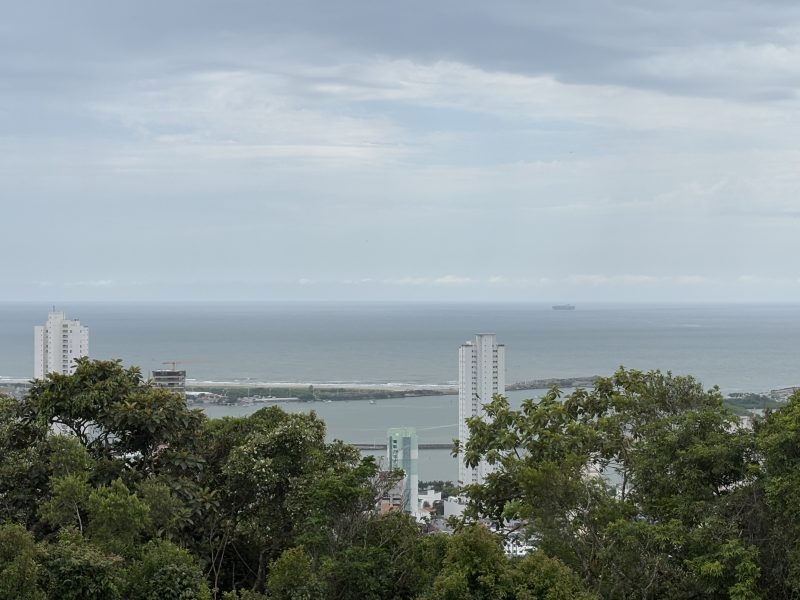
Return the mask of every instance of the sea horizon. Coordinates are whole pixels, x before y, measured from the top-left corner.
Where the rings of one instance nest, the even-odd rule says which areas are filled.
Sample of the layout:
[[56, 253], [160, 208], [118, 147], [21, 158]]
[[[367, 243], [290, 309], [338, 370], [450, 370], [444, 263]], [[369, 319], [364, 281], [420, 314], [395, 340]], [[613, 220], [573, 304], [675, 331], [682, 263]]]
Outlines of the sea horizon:
[[[761, 391], [800, 384], [800, 373], [792, 357], [800, 342], [800, 303], [633, 303], [581, 302], [570, 299], [576, 311], [553, 311], [551, 302], [502, 302], [310, 301], [302, 302], [234, 300], [224, 301], [123, 301], [59, 302], [56, 307], [89, 327], [91, 358], [118, 359], [141, 368], [144, 375], [175, 360], [193, 384], [248, 385], [325, 385], [429, 388], [455, 386], [457, 378], [457, 348], [479, 331], [492, 331], [507, 348], [507, 383], [550, 378], [609, 376], [620, 366], [644, 370], [656, 369], [695, 376], [707, 386], [718, 385], [726, 391]], [[27, 381], [32, 376], [33, 326], [43, 323], [53, 302], [0, 301], [0, 381]]]

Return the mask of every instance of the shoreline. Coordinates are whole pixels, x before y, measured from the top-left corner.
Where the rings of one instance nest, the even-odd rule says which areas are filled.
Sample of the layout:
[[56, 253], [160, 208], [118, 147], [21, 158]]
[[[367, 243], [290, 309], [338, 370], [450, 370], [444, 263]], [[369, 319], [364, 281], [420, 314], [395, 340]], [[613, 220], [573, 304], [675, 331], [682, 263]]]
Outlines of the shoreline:
[[[332, 389], [337, 390], [365, 390], [380, 391], [385, 390], [403, 392], [432, 391], [438, 394], [454, 394], [458, 392], [458, 383], [402, 383], [398, 382], [376, 383], [348, 382], [275, 382], [209, 381], [187, 380], [186, 389], [198, 390], [205, 388], [240, 389], [276, 388], [301, 390], [311, 388], [318, 390]], [[546, 389], [553, 386], [574, 388], [592, 386], [601, 376], [593, 376], [535, 379], [516, 382], [506, 385], [506, 390]]]
[[[216, 405], [291, 402], [302, 402], [368, 400], [431, 396], [458, 395], [458, 386], [453, 384], [415, 384], [389, 383], [383, 384], [291, 383], [262, 384], [234, 382], [187, 382], [186, 390], [194, 395], [205, 393], [212, 394], [211, 403]], [[554, 385], [560, 388], [592, 387], [599, 376], [576, 378], [551, 378], [512, 383], [505, 387], [507, 391], [539, 390], [548, 389]]]
[[434, 390], [457, 392], [458, 385], [454, 383], [435, 384], [431, 383], [419, 384], [398, 382], [376, 383], [348, 382], [276, 382], [254, 381], [223, 381], [203, 380], [203, 381], [187, 379], [186, 388], [191, 389], [211, 388], [242, 389], [276, 388], [301, 390], [311, 388], [322, 390], [327, 389], [372, 390], [407, 391]]
[[[421, 384], [394, 382], [379, 383], [349, 382], [298, 382], [208, 381], [188, 380], [186, 386], [189, 404], [196, 405], [236, 406], [288, 402], [376, 401], [375, 400], [457, 395], [459, 387], [455, 383]], [[728, 392], [723, 395], [725, 404], [737, 414], [742, 415], [756, 409], [776, 408], [800, 387], [785, 387], [761, 392]], [[506, 386], [506, 391], [547, 390], [554, 386], [561, 389], [592, 388], [601, 376], [593, 375], [583, 377], [549, 378], [535, 379], [511, 383]], [[30, 380], [4, 377], [0, 379], [0, 392], [4, 391], [20, 399], [30, 386]]]

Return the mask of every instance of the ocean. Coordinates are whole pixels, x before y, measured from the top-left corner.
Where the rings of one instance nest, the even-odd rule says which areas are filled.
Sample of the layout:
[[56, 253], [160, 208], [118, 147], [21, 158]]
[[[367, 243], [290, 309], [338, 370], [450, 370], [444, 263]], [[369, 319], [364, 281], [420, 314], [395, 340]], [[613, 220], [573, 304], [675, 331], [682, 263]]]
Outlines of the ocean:
[[[169, 361], [177, 361], [194, 382], [236, 382], [252, 385], [264, 382], [367, 384], [452, 385], [457, 379], [457, 347], [478, 332], [494, 332], [506, 347], [506, 382], [556, 377], [560, 378], [610, 374], [617, 368], [658, 369], [697, 376], [706, 386], [717, 385], [724, 391], [762, 391], [800, 384], [800, 305], [636, 305], [578, 304], [576, 311], [555, 311], [545, 304], [414, 303], [188, 303], [67, 303], [56, 307], [90, 327], [90, 354], [96, 358], [121, 358], [125, 364], [139, 365], [145, 375]], [[453, 395], [385, 401], [314, 404], [313, 408], [326, 420], [330, 436], [354, 442], [382, 441], [386, 428], [410, 425], [420, 427], [420, 440], [444, 442], [454, 438], [457, 406]], [[43, 304], [0, 303], [0, 381], [32, 377], [33, 325], [44, 323], [50, 307]], [[445, 450], [425, 454], [446, 457], [427, 468], [421, 458], [420, 478], [455, 478], [455, 462]], [[283, 404], [288, 410], [309, 410], [309, 404]], [[533, 393], [513, 393], [514, 402]]]

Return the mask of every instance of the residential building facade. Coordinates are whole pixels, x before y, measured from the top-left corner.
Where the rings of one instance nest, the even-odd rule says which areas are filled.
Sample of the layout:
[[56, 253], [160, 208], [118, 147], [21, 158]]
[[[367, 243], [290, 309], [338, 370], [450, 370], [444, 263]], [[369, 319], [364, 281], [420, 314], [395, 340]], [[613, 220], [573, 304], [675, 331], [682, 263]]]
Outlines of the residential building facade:
[[[505, 346], [497, 343], [495, 334], [476, 334], [474, 341], [465, 342], [459, 349], [459, 439], [462, 449], [469, 440], [469, 432], [466, 422], [468, 418], [481, 415], [482, 405], [488, 403], [495, 394], [505, 395]], [[483, 483], [485, 476], [489, 471], [489, 465], [483, 461], [475, 467], [468, 467], [460, 455], [459, 460], [459, 484], [464, 485], [474, 483]]]
[[45, 326], [34, 326], [34, 379], [42, 379], [49, 373], [59, 373], [69, 375], [74, 373], [76, 366], [75, 359], [89, 355], [89, 332], [88, 327], [81, 325], [79, 320], [67, 320], [64, 311], [50, 311]]

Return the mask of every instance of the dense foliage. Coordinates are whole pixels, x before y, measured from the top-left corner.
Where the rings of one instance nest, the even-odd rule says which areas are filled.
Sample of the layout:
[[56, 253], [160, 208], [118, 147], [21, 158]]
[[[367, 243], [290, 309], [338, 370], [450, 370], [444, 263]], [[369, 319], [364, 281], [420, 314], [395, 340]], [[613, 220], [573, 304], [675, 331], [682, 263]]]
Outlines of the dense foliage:
[[800, 499], [800, 396], [796, 395], [779, 408], [749, 422], [742, 422], [727, 409], [717, 388], [705, 391], [691, 378], [621, 370], [612, 377], [598, 381], [592, 391], [579, 390], [563, 399], [555, 389], [539, 402], [525, 401], [519, 410], [512, 410], [505, 398], [497, 397], [485, 407], [487, 418], [473, 418], [470, 424], [472, 438], [462, 451], [469, 464], [483, 459], [495, 466], [485, 485], [470, 487], [472, 517], [487, 514], [501, 527], [516, 528], [547, 555], [561, 560], [578, 575], [590, 591], [604, 598], [795, 598], [800, 596], [800, 528], [796, 517]]
[[[471, 508], [452, 534], [431, 533], [399, 513], [377, 514], [375, 503], [396, 479], [379, 471], [375, 461], [342, 442], [326, 442], [324, 424], [313, 414], [290, 414], [271, 406], [246, 417], [209, 420], [169, 392], [151, 387], [136, 368], [124, 368], [119, 362], [81, 360], [74, 376], [51, 375], [35, 383], [24, 400], [0, 399], [0, 598], [264, 599], [464, 599], [795, 598], [800, 590], [800, 395], [746, 427], [724, 407], [718, 390], [705, 391], [693, 379], [625, 370], [562, 399], [557, 390], [516, 410], [498, 396], [470, 423], [471, 441], [459, 451], [472, 465], [483, 459], [495, 466], [485, 485], [468, 487]], [[505, 556], [501, 536], [491, 532], [486, 523], [537, 548], [522, 559]]]

